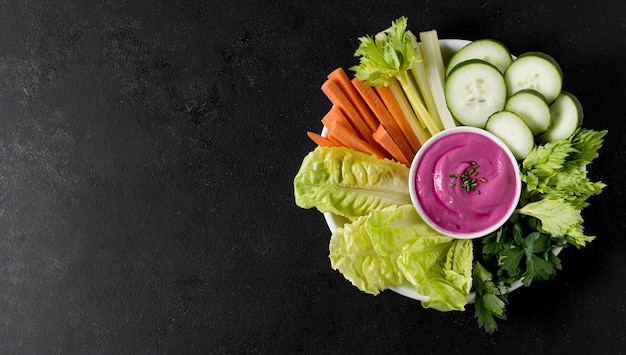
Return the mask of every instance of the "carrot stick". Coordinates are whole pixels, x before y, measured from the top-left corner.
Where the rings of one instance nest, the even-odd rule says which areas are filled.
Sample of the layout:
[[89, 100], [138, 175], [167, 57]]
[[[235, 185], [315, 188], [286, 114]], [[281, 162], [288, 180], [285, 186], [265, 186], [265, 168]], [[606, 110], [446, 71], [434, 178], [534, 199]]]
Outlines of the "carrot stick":
[[[337, 106], [333, 106], [322, 119], [321, 122], [329, 129], [334, 124], [343, 126], [347, 132], [356, 137], [360, 138], [358, 133], [355, 129], [351, 124], [347, 117]], [[373, 150], [378, 151], [385, 151], [372, 137], [372, 142], [367, 142], [368, 146], [369, 144]]]
[[316, 133], [308, 131], [307, 136], [315, 143], [319, 146], [328, 147], [333, 147], [337, 146], [336, 144], [327, 138], [320, 135]]
[[399, 104], [394, 97], [393, 93], [389, 87], [378, 87], [374, 89], [378, 94], [381, 100], [385, 105], [393, 118], [405, 136], [408, 143], [414, 152], [417, 152], [421, 146], [420, 142], [402, 110]]
[[322, 86], [321, 89], [335, 106], [339, 107], [361, 138], [371, 143], [375, 142], [371, 136], [373, 132], [367, 125], [347, 97], [335, 82], [328, 79]]
[[382, 125], [392, 138], [392, 139], [405, 157], [411, 157], [415, 154], [417, 150], [412, 149], [403, 132], [391, 115], [372, 87], [366, 85], [355, 77], [352, 81], [353, 85], [360, 94], [371, 109], [375, 113]]
[[381, 123], [375, 133], [374, 131], [373, 137], [380, 145], [386, 149], [395, 160], [410, 167], [410, 159], [404, 156], [404, 155], [389, 133]]
[[367, 142], [362, 139], [352, 131], [344, 125], [339, 123], [339, 121], [330, 121], [327, 127], [332, 136], [336, 138], [342, 145], [355, 150], [374, 155], [378, 156], [380, 158], [385, 158], [389, 156], [385, 152], [380, 149], [371, 145]]
[[340, 146], [345, 146], [331, 133], [333, 132], [328, 132], [327, 137], [327, 139], [333, 143], [337, 146], [342, 147]]
[[332, 123], [330, 122], [334, 122], [343, 126], [353, 134], [353, 135], [358, 136], [357, 132], [348, 119], [344, 114], [337, 106], [333, 106], [326, 114], [321, 121], [323, 125], [329, 128]]
[[340, 67], [333, 71], [327, 76], [329, 80], [334, 81], [338, 86], [341, 89], [372, 132], [376, 130], [379, 124], [377, 119], [358, 92], [354, 87], [345, 71]]

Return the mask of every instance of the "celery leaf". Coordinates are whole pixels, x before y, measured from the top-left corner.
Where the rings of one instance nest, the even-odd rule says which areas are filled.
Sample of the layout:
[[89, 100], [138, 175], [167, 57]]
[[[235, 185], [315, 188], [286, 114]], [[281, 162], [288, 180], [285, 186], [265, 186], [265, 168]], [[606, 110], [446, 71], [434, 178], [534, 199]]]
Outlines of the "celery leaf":
[[529, 203], [518, 210], [519, 213], [537, 218], [541, 221], [540, 228], [543, 232], [557, 236], [564, 236], [571, 230], [583, 222], [580, 211], [570, 204], [563, 200], [549, 199], [543, 199], [538, 201]]
[[579, 128], [570, 138], [571, 145], [577, 152], [572, 153], [568, 160], [568, 164], [569, 164], [577, 168], [585, 166], [593, 162], [599, 155], [598, 150], [602, 147], [604, 138], [608, 131], [606, 130], [600, 131], [596, 131], [589, 129]]
[[524, 174], [530, 173], [539, 178], [543, 178], [551, 176], [557, 171], [563, 167], [569, 155], [577, 150], [566, 140], [557, 140], [541, 145], [537, 145], [527, 156], [522, 163], [521, 173]]
[[375, 37], [367, 35], [359, 38], [360, 44], [354, 54], [355, 57], [359, 57], [359, 64], [350, 68], [359, 80], [365, 81], [366, 85], [373, 86], [387, 86], [390, 78], [399, 77], [401, 73], [410, 69], [414, 63], [421, 60], [416, 49], [413, 46], [412, 39], [407, 33], [407, 18], [403, 16], [392, 22], [391, 27], [385, 30]]

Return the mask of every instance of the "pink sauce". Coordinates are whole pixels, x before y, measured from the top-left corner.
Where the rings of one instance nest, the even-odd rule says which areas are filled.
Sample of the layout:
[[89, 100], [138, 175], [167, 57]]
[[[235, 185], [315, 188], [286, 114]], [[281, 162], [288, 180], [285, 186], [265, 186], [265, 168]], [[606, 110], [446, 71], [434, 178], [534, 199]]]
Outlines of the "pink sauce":
[[459, 235], [493, 231], [505, 222], [518, 202], [520, 186], [517, 163], [502, 147], [489, 137], [472, 132], [456, 132], [444, 136], [425, 147], [415, 172], [415, 191], [424, 216], [440, 230]]

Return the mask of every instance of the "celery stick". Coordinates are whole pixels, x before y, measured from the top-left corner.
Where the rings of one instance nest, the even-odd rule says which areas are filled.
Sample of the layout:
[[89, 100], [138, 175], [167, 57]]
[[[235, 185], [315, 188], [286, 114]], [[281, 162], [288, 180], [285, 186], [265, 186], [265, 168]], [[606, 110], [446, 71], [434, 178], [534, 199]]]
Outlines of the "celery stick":
[[400, 72], [397, 78], [410, 104], [418, 118], [423, 122], [425, 126], [432, 135], [436, 134], [442, 130], [432, 118], [421, 99], [418, 89], [412, 78], [410, 73], [408, 71]]
[[[440, 117], [429, 85], [427, 72], [424, 61], [422, 60], [414, 63], [410, 72], [412, 73], [422, 95], [426, 107], [434, 121], [440, 123]], [[407, 34], [411, 37], [413, 45], [417, 52], [419, 57], [424, 58], [416, 36], [411, 31], [407, 30]], [[443, 125], [437, 125], [443, 129]]]
[[444, 89], [444, 65], [438, 38], [436, 30], [420, 32], [421, 47], [424, 55], [424, 59], [428, 75], [428, 79], [432, 94], [435, 101], [441, 122], [445, 129], [454, 128], [456, 125], [447, 107]]
[[[438, 126], [443, 130], [443, 126], [441, 123], [441, 118], [440, 118], [436, 103], [429, 85], [427, 71], [425, 66], [424, 61], [413, 64], [412, 72], [424, 99], [425, 104], [432, 118], [436, 122], [438, 122]], [[418, 45], [416, 48], [421, 56], [421, 49]]]
[[426, 131], [424, 126], [418, 119], [408, 101], [403, 90], [397, 80], [393, 79], [389, 79], [388, 87], [394, 96], [417, 138], [422, 146], [431, 135]]

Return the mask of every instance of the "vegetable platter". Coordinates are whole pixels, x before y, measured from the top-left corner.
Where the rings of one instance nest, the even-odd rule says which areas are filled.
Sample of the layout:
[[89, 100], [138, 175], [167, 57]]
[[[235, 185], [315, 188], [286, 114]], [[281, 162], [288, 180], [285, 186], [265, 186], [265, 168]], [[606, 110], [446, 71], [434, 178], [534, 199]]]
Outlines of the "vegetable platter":
[[[423, 307], [443, 312], [473, 310], [479, 326], [491, 333], [498, 329], [498, 319], [505, 320], [509, 293], [517, 288], [552, 279], [562, 267], [558, 254], [565, 248], [582, 249], [596, 237], [585, 233], [581, 212], [589, 203], [588, 198], [601, 193], [605, 185], [586, 176], [589, 165], [597, 158], [607, 132], [583, 128], [583, 107], [574, 94], [563, 88], [563, 73], [556, 59], [545, 53], [531, 51], [514, 57], [503, 42], [488, 38], [471, 41], [439, 39], [436, 30], [411, 33], [406, 17], [401, 17], [380, 33], [362, 36], [354, 53], [359, 62], [346, 70], [340, 67], [330, 72], [320, 88], [330, 101], [329, 110], [321, 120], [322, 132], [307, 132], [308, 137], [317, 145], [304, 159], [294, 179], [294, 198], [299, 207], [316, 209], [323, 214], [330, 229], [329, 251], [330, 265], [362, 292], [374, 295], [388, 289], [420, 301]], [[486, 132], [505, 147], [514, 162], [520, 189], [512, 214], [489, 233], [474, 239], [459, 238], [437, 231], [412, 201], [410, 190], [422, 182], [410, 177], [418, 159], [420, 149], [459, 126]], [[477, 164], [489, 153], [470, 148], [477, 160], [452, 162], [467, 166], [462, 174], [433, 173], [424, 180], [432, 179], [438, 188], [431, 198], [444, 208], [451, 208], [447, 201], [461, 196], [472, 202], [464, 204], [469, 211], [489, 197], [480, 191], [505, 192], [514, 185], [499, 185], [478, 174], [485, 169]], [[469, 219], [459, 211], [459, 220], [470, 226], [480, 217]], [[430, 196], [422, 191], [421, 198]]]

